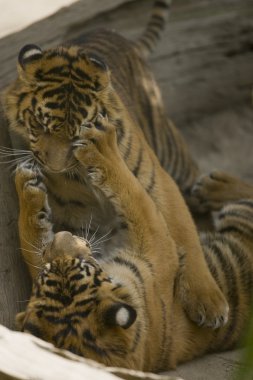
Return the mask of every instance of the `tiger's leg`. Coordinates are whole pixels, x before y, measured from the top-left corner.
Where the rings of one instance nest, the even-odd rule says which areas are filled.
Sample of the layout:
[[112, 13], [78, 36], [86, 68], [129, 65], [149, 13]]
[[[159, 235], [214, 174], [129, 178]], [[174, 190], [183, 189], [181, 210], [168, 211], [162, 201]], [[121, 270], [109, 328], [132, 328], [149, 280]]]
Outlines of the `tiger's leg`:
[[42, 253], [46, 246], [53, 238], [52, 225], [50, 219], [50, 209], [48, 204], [46, 188], [42, 180], [42, 176], [38, 168], [36, 168], [31, 164], [22, 164], [17, 167], [15, 178], [16, 189], [18, 194], [20, 211], [18, 224], [20, 241], [23, 257], [28, 266], [32, 278], [35, 278], [39, 271], [43, 263]]
[[[125, 192], [129, 193], [124, 199], [128, 199], [128, 204], [125, 205], [125, 210], [129, 209], [129, 213], [128, 221], [132, 220], [134, 215], [138, 214], [139, 222], [138, 224], [139, 234], [133, 233], [133, 240], [136, 239], [136, 244], [142, 242], [143, 246], [148, 247], [152, 236], [154, 236], [154, 231], [156, 231], [156, 243], [160, 241], [164, 242], [163, 252], [166, 252], [165, 245], [170, 252], [171, 242], [166, 241], [166, 236], [172, 236], [176, 235], [174, 230], [172, 235], [168, 233], [167, 219], [161, 217], [156, 227], [151, 221], [152, 218], [146, 214], [152, 209], [148, 207], [144, 201], [148, 195], [151, 202], [151, 198], [126, 166], [120, 154], [113, 134], [114, 130], [112, 126], [106, 122], [106, 127], [100, 120], [100, 124], [96, 127], [86, 128], [81, 132], [80, 141], [75, 143], [76, 148], [75, 155], [77, 159], [87, 170], [93, 184], [101, 189], [106, 194], [106, 189], [105, 185], [108, 181], [109, 176], [115, 178], [110, 183], [107, 196], [113, 202], [117, 201], [117, 197]], [[178, 236], [178, 244], [181, 241], [191, 240], [188, 246], [191, 252], [185, 252], [185, 269], [180, 278], [180, 293], [183, 305], [191, 319], [199, 324], [204, 324], [211, 327], [220, 326], [227, 322], [228, 312], [228, 306], [225, 298], [215, 282], [206, 264], [200, 244], [196, 244], [196, 239], [191, 236], [191, 230], [181, 229]], [[178, 224], [178, 220], [175, 222], [176, 213], [170, 219], [169, 229], [171, 233], [174, 227], [173, 221]], [[162, 213], [152, 200], [153, 220], [156, 212]], [[189, 212], [183, 214], [185, 219], [185, 223], [192, 224]], [[138, 194], [137, 201], [132, 199], [136, 186], [143, 191], [138, 190]], [[107, 162], [106, 167], [103, 171], [102, 178], [98, 178], [98, 173], [101, 166], [105, 167], [105, 162]], [[148, 232], [144, 234], [141, 227], [141, 223]], [[161, 185], [164, 186], [165, 177], [161, 177]], [[103, 134], [107, 128], [106, 137], [102, 138]], [[159, 235], [158, 230], [162, 228], [163, 233]], [[121, 177], [121, 172], [124, 172], [124, 181]], [[180, 204], [180, 197], [174, 197]], [[157, 259], [161, 260], [160, 252]], [[154, 252], [160, 251], [154, 248]], [[109, 132], [112, 127], [113, 132]], [[166, 189], [169, 194], [169, 188]], [[130, 182], [131, 188], [128, 187]], [[167, 207], [166, 203], [163, 207]], [[141, 252], [145, 252], [144, 248]]]
[[[192, 211], [197, 211], [198, 203], [192, 195], [191, 191], [193, 186], [197, 179], [201, 174], [198, 166], [194, 159], [186, 142], [183, 136], [178, 129], [174, 125], [171, 120], [167, 119], [165, 125], [163, 125], [164, 129], [163, 133], [166, 135], [165, 140], [167, 143], [165, 151], [161, 159], [159, 159], [161, 166], [170, 174], [177, 184], [182, 193], [187, 204]], [[158, 155], [159, 153], [159, 147], [158, 149]]]
[[137, 179], [128, 168], [120, 153], [117, 143], [115, 126], [102, 117], [98, 117], [95, 123], [91, 123], [83, 129], [80, 136], [80, 140], [75, 143], [75, 156], [87, 174], [93, 186], [98, 187], [111, 202], [113, 204], [118, 215], [126, 225], [128, 232], [128, 237], [129, 247], [133, 249], [133, 255], [140, 255], [145, 259], [152, 262], [152, 266], [161, 265], [161, 257], [168, 262], [168, 270], [171, 276], [169, 276], [167, 271], [158, 270], [162, 277], [164, 272], [173, 284], [178, 266], [178, 257], [175, 244], [169, 233], [166, 223], [162, 214], [157, 208], [154, 202]]
[[253, 199], [253, 185], [247, 183], [236, 177], [230, 175], [222, 171], [214, 170], [210, 174], [206, 175], [202, 175], [197, 181], [194, 186], [192, 192], [193, 196], [198, 200], [200, 208], [204, 211], [215, 210], [219, 210], [224, 204], [241, 199]]

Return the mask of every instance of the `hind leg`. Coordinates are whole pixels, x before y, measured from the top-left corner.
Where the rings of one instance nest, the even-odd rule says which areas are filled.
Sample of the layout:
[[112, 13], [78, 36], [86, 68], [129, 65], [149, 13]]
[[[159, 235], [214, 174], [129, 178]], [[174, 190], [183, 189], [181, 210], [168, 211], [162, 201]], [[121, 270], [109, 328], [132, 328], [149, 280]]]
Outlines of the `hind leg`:
[[18, 194], [20, 211], [19, 216], [19, 234], [21, 247], [23, 256], [28, 266], [32, 279], [37, 275], [43, 263], [43, 252], [46, 246], [53, 238], [50, 209], [48, 204], [46, 187], [43, 182], [42, 176], [38, 168], [30, 164], [22, 164], [17, 167], [15, 178], [16, 189]]
[[240, 179], [227, 174], [221, 171], [215, 170], [207, 175], [202, 175], [197, 181], [194, 186], [192, 192], [193, 196], [198, 200], [200, 209], [203, 211], [216, 210], [222, 209], [221, 208], [224, 204], [241, 199], [253, 199], [253, 185], [248, 184]]

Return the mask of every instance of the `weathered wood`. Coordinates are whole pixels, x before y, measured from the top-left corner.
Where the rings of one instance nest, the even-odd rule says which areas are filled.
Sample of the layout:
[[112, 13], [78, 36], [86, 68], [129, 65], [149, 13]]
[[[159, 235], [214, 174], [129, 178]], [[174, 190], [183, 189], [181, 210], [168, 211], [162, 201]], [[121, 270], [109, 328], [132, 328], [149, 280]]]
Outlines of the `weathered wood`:
[[[0, 223], [0, 304], [0, 323], [13, 327], [14, 323], [14, 317], [17, 312], [23, 309], [24, 305], [23, 301], [28, 299], [30, 291], [28, 276], [19, 249], [19, 242], [17, 230], [17, 221], [18, 207], [16, 194], [13, 181], [13, 177], [10, 173], [6, 165], [0, 164]], [[10, 142], [6, 127], [2, 119], [0, 138], [0, 146], [10, 146]]]
[[123, 368], [105, 367], [94, 361], [82, 358], [64, 350], [57, 349], [51, 344], [45, 342], [28, 334], [13, 332], [0, 325], [0, 380], [11, 379], [15, 380], [32, 379], [55, 380], [59, 379], [64, 380], [82, 380], [86, 379], [93, 380], [115, 380], [119, 379], [132, 380], [182, 380], [178, 376], [158, 375], [133, 370], [129, 371]]
[[[150, 63], [162, 88], [166, 106], [170, 114], [187, 138], [202, 168], [206, 170], [214, 166], [223, 168], [252, 179], [253, 113], [250, 107], [250, 97], [253, 80], [253, 0], [177, 0], [173, 3], [171, 17], [163, 39], [151, 59]], [[15, 33], [0, 40], [0, 91], [15, 77], [16, 60], [20, 48], [27, 43], [36, 43], [44, 48], [57, 45], [64, 40], [74, 38], [83, 32], [98, 27], [107, 27], [116, 30], [126, 36], [133, 38], [141, 33], [146, 23], [152, 1], [142, 0], [106, 0], [100, 1], [82, 0], [31, 26], [20, 32]], [[17, 202], [12, 179], [9, 172], [0, 165], [0, 203], [1, 207], [0, 224], [1, 231], [0, 240], [0, 323], [13, 327], [13, 316], [23, 305], [19, 302], [28, 298], [29, 286], [18, 250], [17, 221]], [[1, 116], [0, 146], [11, 146], [4, 122]], [[247, 153], [247, 161], [241, 162]]]

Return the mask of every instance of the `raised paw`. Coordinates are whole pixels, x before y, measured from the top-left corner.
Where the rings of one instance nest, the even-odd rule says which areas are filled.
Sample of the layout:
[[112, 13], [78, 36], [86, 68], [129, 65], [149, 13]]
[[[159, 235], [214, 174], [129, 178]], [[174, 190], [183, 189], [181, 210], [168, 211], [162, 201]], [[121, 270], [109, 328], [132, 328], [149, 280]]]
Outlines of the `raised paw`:
[[85, 124], [82, 128], [80, 134], [79, 139], [73, 143], [74, 153], [77, 160], [86, 170], [88, 177], [98, 184], [103, 181], [103, 177], [107, 174], [108, 169], [115, 159], [117, 160], [120, 156], [117, 145], [115, 126], [105, 118], [103, 116], [99, 115], [93, 123], [90, 122]]
[[208, 279], [206, 279], [205, 283], [202, 283], [201, 286], [189, 285], [189, 283], [184, 283], [184, 279], [180, 284], [180, 293], [182, 302], [185, 310], [191, 320], [200, 326], [204, 326], [209, 327], [215, 329], [223, 326], [227, 323], [228, 319], [229, 311], [229, 307], [225, 297], [219, 288], [214, 286], [213, 282], [209, 283]]
[[224, 204], [230, 200], [233, 200], [233, 195], [235, 192], [235, 179], [227, 174], [217, 170], [215, 170], [207, 175], [203, 175], [199, 178], [195, 184], [192, 189], [192, 196], [199, 201], [199, 207], [200, 211], [218, 210], [221, 209]]
[[32, 224], [35, 226], [43, 228], [46, 226], [50, 218], [50, 209], [48, 203], [47, 195], [47, 191], [45, 186], [43, 182], [43, 177], [39, 169], [35, 165], [31, 164], [22, 164], [17, 167], [16, 171], [15, 180], [16, 187], [19, 199], [20, 210], [20, 214], [23, 219], [25, 219], [24, 223]]

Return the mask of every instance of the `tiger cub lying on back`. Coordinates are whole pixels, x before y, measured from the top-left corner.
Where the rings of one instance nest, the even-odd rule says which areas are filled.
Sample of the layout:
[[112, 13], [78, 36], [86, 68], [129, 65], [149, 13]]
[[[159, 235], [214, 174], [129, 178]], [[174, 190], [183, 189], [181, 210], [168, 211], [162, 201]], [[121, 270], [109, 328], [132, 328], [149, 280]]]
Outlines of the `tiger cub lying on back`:
[[[202, 236], [202, 245], [210, 272], [228, 300], [230, 311], [227, 325], [215, 330], [198, 326], [190, 321], [182, 307], [180, 294], [180, 277], [186, 269], [184, 252], [179, 253], [163, 215], [150, 196], [128, 168], [120, 153], [117, 143], [115, 126], [110, 122], [100, 119], [83, 128], [74, 154], [80, 165], [80, 170], [86, 171], [93, 186], [99, 189], [112, 204], [128, 228], [129, 246], [119, 250], [112, 256], [96, 260], [93, 256], [88, 241], [64, 231], [53, 234], [46, 190], [40, 171], [33, 166], [22, 165], [17, 169], [16, 185], [20, 203], [20, 217], [23, 227], [21, 239], [28, 240], [32, 246], [40, 247], [44, 263], [41, 270], [36, 269], [32, 294], [25, 312], [18, 315], [17, 320], [20, 328], [52, 343], [60, 348], [64, 348], [84, 357], [94, 359], [110, 366], [119, 366], [148, 371], [158, 371], [176, 367], [177, 363], [188, 360], [209, 351], [232, 348], [241, 335], [249, 314], [252, 292], [253, 260], [253, 200], [242, 200], [224, 207], [217, 218], [216, 233]], [[34, 263], [38, 259], [34, 252]]]
[[[89, 169], [81, 170], [75, 152], [78, 147], [83, 128], [95, 121], [99, 114], [106, 116], [116, 127], [119, 151], [127, 166], [159, 209], [179, 252], [183, 251], [185, 255], [185, 265], [187, 269], [181, 277], [181, 301], [190, 318], [197, 323], [212, 327], [224, 324], [228, 316], [228, 305], [222, 293], [210, 274], [204, 258], [198, 235], [190, 214], [178, 188], [168, 173], [171, 173], [183, 192], [189, 191], [196, 178], [197, 170], [180, 135], [168, 120], [162, 102], [160, 92], [145, 62], [146, 57], [156, 43], [164, 24], [169, 7], [169, 1], [159, 0], [154, 3], [153, 12], [145, 33], [138, 42], [133, 43], [112, 32], [100, 31], [89, 34], [78, 45], [68, 44], [44, 51], [36, 45], [27, 45], [20, 50], [18, 66], [18, 78], [6, 91], [4, 105], [11, 130], [23, 138], [22, 149], [27, 149], [28, 155], [25, 159], [36, 162], [40, 167], [44, 177], [55, 231], [67, 230], [81, 237], [85, 225], [90, 225], [90, 238], [94, 233], [99, 238], [107, 234], [110, 239], [101, 245], [104, 258], [118, 254], [118, 249], [124, 249], [128, 244], [128, 227], [112, 203], [99, 187], [94, 187], [89, 175]], [[36, 266], [41, 266], [41, 257], [35, 259], [31, 253], [30, 238], [23, 239], [25, 227], [21, 217], [19, 225], [22, 251], [33, 277], [37, 271], [29, 262]]]

